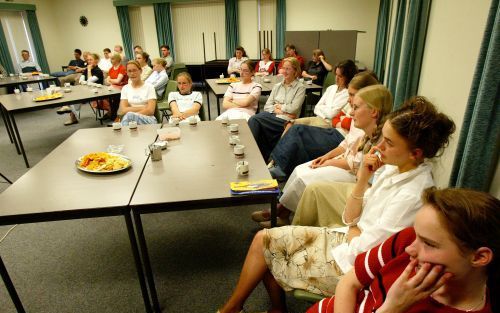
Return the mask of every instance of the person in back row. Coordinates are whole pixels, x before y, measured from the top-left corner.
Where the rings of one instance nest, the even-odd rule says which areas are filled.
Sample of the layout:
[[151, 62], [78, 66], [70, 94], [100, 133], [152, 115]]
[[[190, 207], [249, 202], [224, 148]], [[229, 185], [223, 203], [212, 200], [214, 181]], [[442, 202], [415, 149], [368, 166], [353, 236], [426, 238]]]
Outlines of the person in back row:
[[246, 52], [243, 47], [239, 46], [235, 50], [234, 56], [230, 59], [228, 64], [227, 73], [231, 75], [231, 74], [240, 75], [241, 67], [242, 63], [248, 59]]
[[230, 119], [243, 119], [247, 120], [254, 115], [257, 109], [262, 87], [261, 85], [251, 80], [254, 73], [254, 67], [251, 60], [246, 60], [241, 64], [240, 73], [241, 81], [236, 83], [231, 83], [224, 95], [223, 108], [226, 110], [215, 120], [221, 120], [225, 118]]
[[141, 65], [142, 69], [141, 80], [144, 81], [151, 75], [153, 71], [151, 67], [148, 64], [150, 63], [149, 59], [149, 55], [145, 52], [141, 52], [137, 54], [136, 53], [135, 60]]
[[332, 71], [333, 67], [326, 61], [324, 53], [321, 49], [314, 49], [312, 55], [312, 60], [308, 62], [308, 63], [302, 73], [302, 77], [308, 80], [312, 80], [313, 83], [322, 86], [325, 78], [328, 72]]
[[111, 51], [109, 48], [105, 48], [104, 50], [103, 48], [103, 58], [100, 59], [98, 66], [103, 72], [105, 75], [106, 77], [112, 65], [111, 62]]
[[178, 92], [170, 92], [168, 96], [168, 102], [170, 106], [172, 113], [171, 118], [178, 118], [180, 121], [180, 123], [188, 123], [187, 118], [191, 116], [196, 116], [198, 122], [201, 120], [199, 116], [199, 112], [202, 106], [202, 100], [203, 98], [201, 93], [197, 91], [192, 91], [193, 84], [192, 79], [189, 73], [185, 72], [181, 72], [176, 76]]
[[283, 133], [286, 123], [290, 120], [298, 117], [305, 97], [305, 88], [303, 84], [299, 83], [298, 78], [301, 72], [300, 65], [296, 58], [291, 57], [284, 60], [283, 70], [284, 80], [279, 83], [274, 85], [270, 95], [268, 98], [264, 107], [264, 111], [254, 115], [248, 120], [248, 125], [265, 160], [268, 160], [269, 155]]
[[162, 45], [161, 47], [160, 45], [161, 56], [166, 62], [166, 71], [170, 76], [174, 62], [173, 58], [171, 55], [170, 51], [170, 47], [167, 45]]
[[18, 65], [18, 70], [20, 74], [22, 73], [41, 72], [41, 68], [40, 67], [37, 63], [30, 59], [30, 54], [28, 50], [22, 50], [21, 53], [22, 59], [20, 63]]
[[123, 115], [121, 122], [122, 125], [127, 126], [130, 121], [135, 121], [139, 124], [153, 124], [158, 123], [154, 115], [156, 108], [156, 93], [154, 87], [150, 84], [141, 80], [142, 66], [136, 61], [129, 61], [126, 68], [129, 79], [129, 83], [122, 88], [119, 113]]
[[[221, 309], [219, 313], [229, 313], [240, 312], [246, 299], [259, 282], [263, 281], [271, 301], [271, 312], [287, 312], [284, 290], [300, 289], [327, 296], [333, 294], [337, 279], [352, 269], [357, 255], [381, 243], [395, 233], [413, 224], [416, 212], [422, 206], [421, 197], [423, 190], [434, 185], [430, 164], [424, 160], [433, 157], [447, 145], [450, 135], [455, 131], [455, 125], [446, 115], [439, 113], [433, 105], [422, 97], [415, 97], [406, 102], [401, 109], [390, 114], [382, 129], [383, 139], [364, 156], [363, 165], [359, 168], [358, 180], [343, 212], [343, 219], [348, 227], [338, 228], [295, 226], [286, 226], [263, 230], [257, 233], [250, 247], [237, 285], [231, 297]], [[386, 168], [372, 186], [368, 187], [368, 180], [384, 163]], [[382, 160], [376, 155], [374, 151], [379, 151]]]
[[146, 82], [152, 85], [155, 89], [158, 98], [162, 97], [169, 79], [168, 74], [167, 76], [165, 65], [166, 67], [166, 61], [161, 58], [155, 58], [152, 62], [153, 67], [153, 71], [151, 75], [146, 79]]
[[499, 259], [500, 249], [500, 201], [492, 196], [482, 192], [464, 189], [427, 189], [423, 195], [424, 206], [417, 213], [414, 226], [397, 233], [378, 246], [356, 257], [354, 268], [340, 280], [334, 297], [322, 300], [308, 310], [307, 313], [331, 313], [338, 312], [383, 313], [416, 312], [453, 313], [465, 312], [491, 313], [500, 311], [500, 263]]
[[275, 63], [271, 55], [271, 53], [270, 49], [266, 48], [264, 48], [261, 53], [262, 59], [256, 64], [255, 69], [255, 75], [258, 76], [262, 76], [273, 75]]
[[285, 56], [279, 64], [277, 70], [278, 70], [278, 74], [284, 74], [284, 72], [282, 69], [285, 59], [291, 57], [296, 58], [299, 63], [300, 67], [299, 72], [299, 76], [301, 75], [302, 71], [305, 67], [305, 62], [303, 57], [297, 54], [297, 52], [295, 46], [291, 44], [287, 44], [285, 47]]
[[114, 48], [114, 52], [120, 54], [122, 60], [121, 62], [125, 67], [129, 60], [125, 54], [121, 45], [115, 45]]
[[58, 77], [64, 77], [73, 74], [75, 74], [77, 69], [80, 68], [84, 68], [85, 66], [85, 61], [81, 59], [81, 57], [82, 53], [80, 49], [75, 49], [74, 52], [74, 59], [70, 60], [66, 71], [55, 72], [50, 74], [51, 76]]

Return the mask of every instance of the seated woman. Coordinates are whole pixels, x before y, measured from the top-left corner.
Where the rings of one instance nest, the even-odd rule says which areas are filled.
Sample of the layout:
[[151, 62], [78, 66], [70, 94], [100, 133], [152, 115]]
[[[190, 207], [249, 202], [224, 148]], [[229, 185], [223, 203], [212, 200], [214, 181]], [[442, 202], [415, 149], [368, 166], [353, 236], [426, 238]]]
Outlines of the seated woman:
[[[81, 77], [80, 75], [79, 83], [82, 83], [83, 81], [95, 83], [99, 84], [103, 84], [103, 80], [104, 78], [102, 70], [98, 67], [99, 57], [96, 53], [90, 53], [87, 58], [87, 68], [83, 71]], [[69, 118], [64, 124], [66, 126], [78, 123], [77, 117], [81, 108], [81, 103], [67, 107], [65, 106], [56, 112], [58, 113], [70, 113]]]
[[325, 78], [328, 72], [332, 71], [333, 67], [327, 62], [325, 58], [324, 53], [321, 49], [313, 49], [312, 60], [308, 62], [305, 69], [302, 73], [302, 77], [309, 80], [312, 80], [313, 83], [322, 86]]
[[[390, 91], [382, 85], [373, 85], [361, 89], [351, 100], [354, 124], [343, 142], [337, 147], [328, 153], [323, 159], [319, 158], [315, 160], [296, 167], [287, 183], [279, 200], [278, 211], [278, 226], [290, 224], [289, 219], [290, 212], [295, 212], [303, 192], [307, 185], [316, 181], [337, 181], [354, 183], [356, 179], [356, 174], [364, 153], [368, 152], [379, 141], [384, 119], [390, 112], [392, 108], [392, 97]], [[270, 211], [258, 211], [251, 215], [255, 221], [260, 222], [261, 227], [270, 227]], [[316, 225], [304, 224], [310, 226], [329, 226], [331, 225]]]
[[162, 97], [169, 79], [166, 70], [166, 61], [161, 58], [155, 58], [152, 62], [153, 67], [153, 71], [151, 75], [147, 78], [145, 82], [151, 84], [155, 89], [157, 95], [160, 99]]
[[[383, 140], [366, 155], [358, 173], [358, 180], [344, 210], [343, 219], [350, 228], [334, 228], [302, 226], [288, 226], [265, 229], [257, 233], [250, 247], [236, 288], [229, 300], [221, 309], [221, 313], [239, 312], [247, 298], [260, 281], [263, 281], [270, 296], [272, 312], [287, 312], [283, 290], [303, 289], [318, 294], [333, 295], [336, 279], [351, 270], [356, 256], [382, 242], [393, 234], [413, 224], [416, 211], [421, 207], [421, 194], [425, 189], [434, 185], [430, 164], [423, 160], [435, 156], [448, 142], [449, 137], [456, 127], [446, 115], [437, 112], [434, 106], [421, 97], [416, 97], [406, 103], [403, 108], [391, 114], [382, 128]], [[368, 180], [383, 163], [387, 167], [375, 182], [372, 187], [368, 189]], [[382, 161], [374, 154], [375, 150], [380, 152]]]
[[500, 253], [500, 230], [498, 226], [500, 222], [500, 201], [492, 196], [481, 192], [464, 189], [427, 189], [423, 195], [423, 206], [416, 215], [414, 226], [401, 231], [378, 246], [356, 257], [354, 268], [341, 279], [336, 289], [336, 296], [321, 301], [309, 309], [307, 313], [357, 312], [367, 313], [372, 312], [382, 313], [387, 312], [472, 312], [491, 313], [500, 311], [500, 303], [497, 296], [500, 289], [500, 263], [498, 257]]
[[170, 92], [168, 96], [168, 101], [172, 114], [171, 118], [178, 118], [180, 121], [180, 123], [188, 123], [187, 117], [194, 115], [197, 117], [198, 122], [200, 121], [199, 112], [202, 106], [202, 100], [203, 98], [201, 93], [197, 91], [192, 91], [193, 84], [192, 79], [189, 73], [185, 72], [182, 72], [177, 75], [177, 84], [178, 92]]
[[149, 54], [145, 52], [141, 52], [136, 54], [135, 60], [139, 63], [142, 69], [142, 73], [140, 79], [144, 82], [151, 75], [153, 71], [149, 65], [148, 66], [149, 58]]
[[241, 81], [236, 83], [231, 83], [224, 96], [223, 107], [226, 110], [215, 120], [221, 120], [225, 118], [232, 119], [245, 119], [247, 120], [254, 115], [257, 109], [262, 87], [261, 85], [252, 81], [252, 79], [254, 72], [253, 61], [247, 60], [242, 63], [240, 73]]
[[[121, 90], [128, 81], [128, 77], [126, 73], [126, 67], [121, 64], [121, 55], [117, 53], [110, 56], [111, 66], [109, 69], [108, 75], [105, 81], [110, 87], [116, 89]], [[109, 112], [105, 114], [99, 120], [115, 120], [119, 106], [119, 101], [108, 101], [107, 99], [103, 99], [98, 102], [96, 101], [92, 102], [92, 107], [102, 109]]]
[[[295, 167], [309, 161], [321, 156], [335, 148], [344, 140], [351, 126], [351, 117], [347, 117], [341, 109], [338, 114], [332, 119], [332, 128], [324, 128], [307, 125], [293, 125], [283, 136], [272, 151], [270, 156], [271, 160], [269, 166], [272, 176], [279, 180], [283, 180], [291, 174]], [[379, 84], [373, 72], [366, 71], [361, 73], [356, 74], [349, 84], [348, 92], [350, 100], [358, 90], [369, 85]]]
[[129, 78], [129, 84], [125, 85], [121, 91], [120, 104], [120, 112], [123, 116], [121, 120], [122, 125], [127, 126], [130, 121], [135, 121], [139, 124], [155, 124], [157, 121], [154, 115], [156, 108], [156, 93], [154, 87], [150, 84], [142, 81], [141, 77], [142, 71], [141, 65], [136, 61], [129, 61], [127, 64], [127, 74]]
[[332, 118], [338, 114], [343, 107], [347, 104], [348, 94], [347, 87], [352, 79], [357, 73], [358, 69], [352, 60], [345, 60], [335, 66], [336, 84], [329, 86], [319, 101], [314, 108], [314, 114], [317, 116], [311, 117], [307, 117], [296, 119], [289, 121], [285, 129], [285, 134], [292, 125], [301, 124], [315, 126], [325, 128], [332, 128]]
[[239, 46], [235, 50], [234, 56], [230, 59], [228, 65], [227, 72], [229, 75], [233, 74], [238, 75], [240, 74], [241, 66], [242, 63], [248, 59], [246, 52], [243, 47]]
[[274, 70], [275, 64], [274, 60], [272, 58], [270, 49], [266, 48], [264, 49], [263, 49], [261, 53], [262, 59], [256, 64], [255, 69], [255, 75], [258, 76], [263, 76], [272, 75]]
[[248, 121], [249, 127], [265, 160], [269, 158], [270, 153], [279, 140], [287, 122], [292, 119], [297, 118], [300, 112], [305, 96], [305, 88], [297, 79], [300, 74], [300, 65], [296, 58], [286, 58], [283, 65], [284, 75], [284, 80], [274, 86], [268, 99], [264, 107], [264, 111], [252, 116]]

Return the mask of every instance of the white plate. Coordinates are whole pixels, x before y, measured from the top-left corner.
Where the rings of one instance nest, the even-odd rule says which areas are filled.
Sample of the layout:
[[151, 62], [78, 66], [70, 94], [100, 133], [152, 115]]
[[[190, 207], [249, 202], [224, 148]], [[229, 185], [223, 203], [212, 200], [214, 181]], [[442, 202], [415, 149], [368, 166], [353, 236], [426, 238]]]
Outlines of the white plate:
[[80, 166], [81, 161], [85, 155], [82, 156], [78, 158], [75, 162], [75, 166], [80, 170], [84, 172], [95, 174], [107, 174], [120, 172], [124, 171], [128, 169], [132, 166], [132, 162], [131, 159], [123, 155], [114, 153], [109, 153], [105, 152], [110, 155], [119, 157], [126, 160], [128, 163], [128, 165], [122, 168], [114, 170], [104, 171], [90, 170], [86, 168]]

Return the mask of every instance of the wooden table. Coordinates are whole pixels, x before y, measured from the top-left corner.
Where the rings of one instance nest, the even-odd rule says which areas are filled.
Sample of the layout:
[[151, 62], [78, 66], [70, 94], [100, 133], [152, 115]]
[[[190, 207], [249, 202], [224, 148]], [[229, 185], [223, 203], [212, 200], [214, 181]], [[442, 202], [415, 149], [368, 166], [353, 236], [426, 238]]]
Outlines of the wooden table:
[[[209, 114], [209, 121], [210, 119], [210, 102], [209, 91], [212, 91], [216, 98], [217, 104], [217, 111], [220, 116], [220, 100], [224, 95], [229, 85], [230, 84], [218, 84], [216, 81], [220, 79], [206, 79], [207, 90], [206, 88], [208, 110]], [[261, 95], [269, 95], [271, 92], [274, 85], [279, 82], [280, 78], [277, 76], [271, 75], [264, 78], [260, 77], [254, 78], [259, 83], [262, 85]], [[322, 91], [322, 86], [314, 84], [309, 84], [303, 83], [306, 88], [306, 93], [317, 91]], [[269, 79], [271, 82], [264, 82], [263, 79]]]
[[[0, 225], [6, 225], [98, 217], [124, 215], [143, 297], [147, 312], [152, 312], [143, 272], [129, 208], [129, 202], [148, 158], [144, 151], [145, 147], [155, 141], [157, 135], [156, 130], [161, 125], [140, 125], [137, 130], [131, 131], [125, 127], [120, 131], [115, 131], [110, 128], [104, 128], [82, 129], [78, 130], [12, 185], [0, 194]], [[131, 159], [133, 163], [131, 168], [123, 172], [106, 175], [98, 175], [86, 173], [75, 168], [75, 159], [90, 152], [106, 151], [109, 144], [124, 144], [124, 149], [122, 153]], [[4, 280], [9, 291], [15, 290], [10, 280]], [[104, 191], [107, 196], [91, 196]], [[7, 275], [6, 269], [0, 266], [0, 272]]]
[[71, 87], [71, 92], [67, 93], [61, 92], [64, 96], [59, 99], [40, 102], [33, 101], [33, 98], [42, 94], [42, 92], [25, 92], [18, 94], [14, 94], [0, 95], [0, 103], [3, 115], [6, 117], [5, 125], [8, 131], [12, 143], [14, 143], [18, 154], [22, 154], [27, 168], [30, 167], [17, 125], [14, 116], [17, 113], [32, 111], [59, 106], [85, 102], [89, 102], [95, 100], [99, 100], [104, 98], [119, 97], [121, 91], [114, 89], [109, 90], [105, 87], [99, 88], [97, 93], [94, 93], [90, 87], [81, 85]]
[[[241, 142], [245, 147], [245, 156], [239, 159], [234, 156], [232, 147], [228, 141], [230, 135], [226, 127], [218, 121], [200, 122], [197, 126], [181, 125], [181, 140], [172, 142], [162, 156], [162, 161], [148, 161], [130, 203], [135, 224], [143, 262], [155, 312], [161, 312], [157, 295], [141, 219], [141, 214], [232, 206], [265, 203], [271, 204], [271, 214], [274, 227], [276, 220], [277, 194], [267, 194], [236, 196], [231, 195], [229, 183], [233, 181], [272, 179], [255, 141], [245, 120], [231, 120], [239, 124], [239, 135]], [[245, 177], [238, 176], [235, 170], [236, 163], [241, 160], [249, 161], [250, 169], [249, 175]]]

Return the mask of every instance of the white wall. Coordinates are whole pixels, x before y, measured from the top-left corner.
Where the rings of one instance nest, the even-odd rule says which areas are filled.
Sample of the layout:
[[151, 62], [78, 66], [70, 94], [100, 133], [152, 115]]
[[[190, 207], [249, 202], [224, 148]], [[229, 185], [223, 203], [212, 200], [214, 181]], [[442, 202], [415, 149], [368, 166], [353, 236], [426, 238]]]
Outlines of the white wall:
[[476, 63], [491, 1], [487, 0], [479, 1], [457, 0], [440, 0], [432, 2], [430, 17], [420, 80], [419, 94], [427, 97], [440, 108], [443, 112], [451, 117], [457, 125], [457, 130], [450, 144], [441, 159], [437, 161], [434, 171], [435, 178], [437, 185], [443, 187], [448, 185], [450, 175], [469, 93]]
[[[347, 1], [337, 0], [310, 0], [306, 2], [299, 0], [286, 0], [286, 7], [287, 12], [286, 23], [286, 29], [290, 31], [319, 30], [351, 30], [366, 31], [366, 33], [359, 33], [358, 38], [356, 56], [357, 61], [371, 69], [373, 68], [374, 54], [378, 16], [379, 0], [351, 0]], [[311, 52], [300, 52], [304, 54]]]
[[260, 51], [258, 51], [258, 12], [257, 1], [253, 0], [238, 0], [238, 18], [239, 42], [241, 46], [245, 48], [247, 55], [251, 58], [260, 58]]

